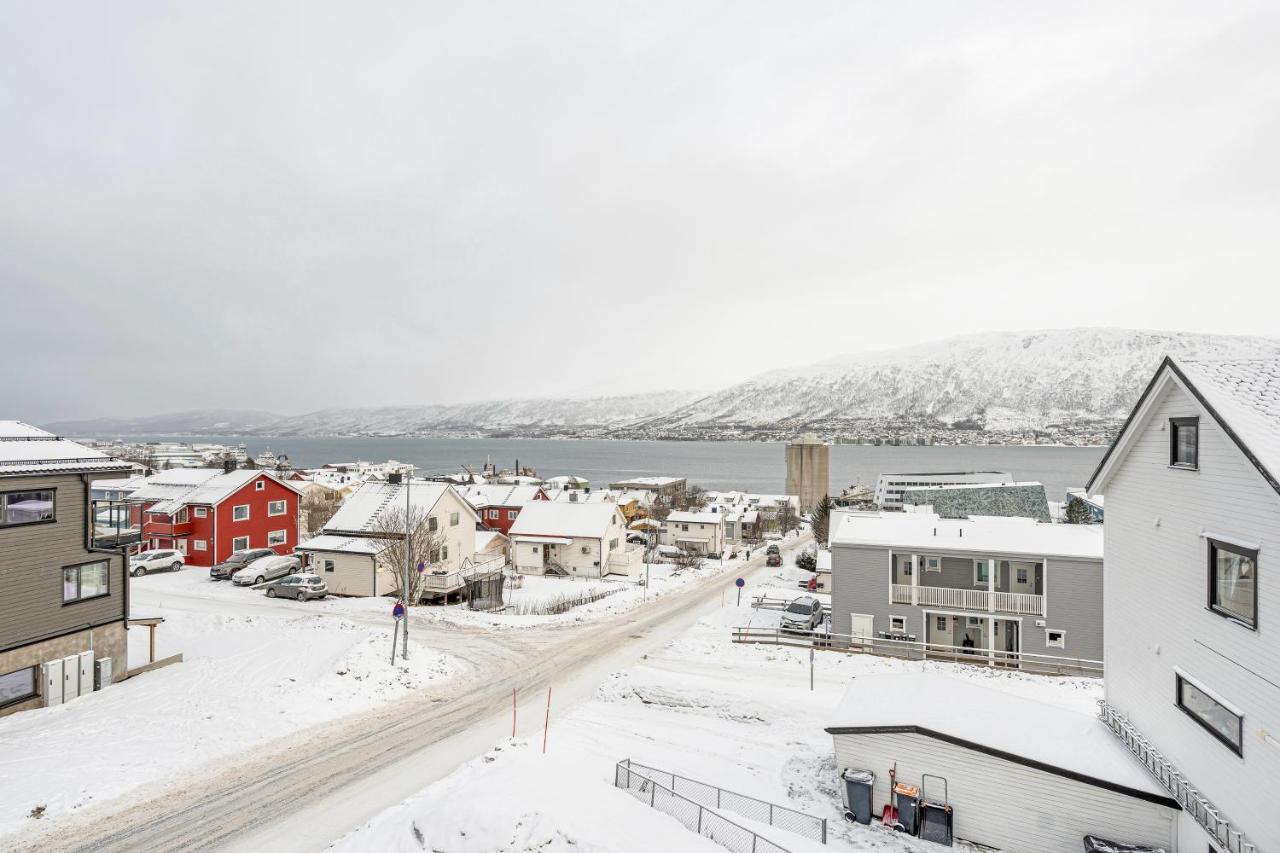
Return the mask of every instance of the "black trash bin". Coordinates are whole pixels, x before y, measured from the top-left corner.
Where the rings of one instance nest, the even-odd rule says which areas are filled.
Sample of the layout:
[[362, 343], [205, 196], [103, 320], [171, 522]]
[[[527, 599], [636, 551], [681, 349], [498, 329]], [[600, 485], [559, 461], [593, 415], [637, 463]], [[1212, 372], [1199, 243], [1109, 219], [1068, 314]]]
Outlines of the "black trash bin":
[[1084, 853], [1167, 853], [1163, 848], [1128, 844], [1116, 842], [1090, 835], [1086, 835], [1083, 840], [1084, 846]]
[[847, 768], [840, 774], [844, 784], [845, 816], [846, 820], [869, 825], [872, 817], [872, 793], [875, 777], [874, 771]]
[[918, 831], [920, 789], [916, 786], [903, 782], [899, 782], [894, 785], [893, 795], [897, 818], [895, 829], [914, 836]]

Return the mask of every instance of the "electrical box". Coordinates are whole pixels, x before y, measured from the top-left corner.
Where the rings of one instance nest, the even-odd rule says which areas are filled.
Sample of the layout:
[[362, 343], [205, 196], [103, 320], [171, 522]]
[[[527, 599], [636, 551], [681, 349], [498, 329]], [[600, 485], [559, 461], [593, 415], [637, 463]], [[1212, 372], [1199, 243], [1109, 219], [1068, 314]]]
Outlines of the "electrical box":
[[95, 690], [101, 690], [111, 685], [113, 681], [113, 667], [112, 658], [101, 658], [95, 661]]
[[78, 659], [78, 674], [79, 678], [78, 691], [80, 695], [86, 695], [93, 692], [95, 671], [94, 666], [94, 652], [90, 650], [79, 653]]
[[63, 661], [59, 659], [41, 664], [41, 686], [44, 707], [48, 707], [61, 704], [63, 700]]
[[79, 697], [79, 655], [71, 655], [63, 659], [63, 675], [62, 702], [68, 702]]

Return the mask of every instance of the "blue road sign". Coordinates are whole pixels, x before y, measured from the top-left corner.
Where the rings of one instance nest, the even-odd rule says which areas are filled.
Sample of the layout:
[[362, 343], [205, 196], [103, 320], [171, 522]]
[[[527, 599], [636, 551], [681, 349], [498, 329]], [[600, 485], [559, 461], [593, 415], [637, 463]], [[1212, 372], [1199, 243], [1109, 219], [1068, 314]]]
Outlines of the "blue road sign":
[[740, 588], [745, 587], [745, 580], [740, 577], [735, 580], [735, 585]]
[[395, 619], [400, 620], [404, 615], [404, 607], [402, 603], [398, 602], [393, 607], [392, 612]]

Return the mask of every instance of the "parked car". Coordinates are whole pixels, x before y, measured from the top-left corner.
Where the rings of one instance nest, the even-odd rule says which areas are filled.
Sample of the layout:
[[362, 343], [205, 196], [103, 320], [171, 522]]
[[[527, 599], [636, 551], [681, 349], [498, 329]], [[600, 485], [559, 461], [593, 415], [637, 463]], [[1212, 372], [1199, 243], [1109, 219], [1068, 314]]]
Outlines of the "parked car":
[[255, 585], [296, 573], [301, 567], [301, 560], [296, 556], [283, 556], [274, 555], [260, 558], [232, 575], [232, 582], [237, 585]]
[[317, 598], [324, 599], [327, 595], [327, 586], [324, 581], [319, 575], [307, 573], [296, 573], [270, 583], [266, 587], [266, 596], [273, 597], [293, 598], [299, 601]]
[[766, 567], [782, 567], [782, 561], [780, 553], [773, 551], [766, 554]]
[[184, 566], [184, 560], [182, 554], [175, 550], [153, 550], [139, 553], [130, 559], [130, 571], [133, 577], [141, 577], [152, 571], [163, 570], [178, 571]]
[[808, 596], [802, 596], [792, 601], [782, 613], [781, 622], [782, 630], [811, 632], [818, 628], [823, 622], [823, 605], [815, 598]]
[[258, 559], [275, 555], [274, 550], [269, 548], [257, 548], [233, 552], [228, 559], [213, 566], [210, 571], [210, 579], [215, 580], [227, 580], [236, 572]]
[[774, 543], [767, 546], [766, 553], [771, 554], [780, 554], [780, 546]]
[[653, 550], [653, 562], [673, 562], [681, 557], [682, 553], [681, 549], [672, 545], [657, 545]]

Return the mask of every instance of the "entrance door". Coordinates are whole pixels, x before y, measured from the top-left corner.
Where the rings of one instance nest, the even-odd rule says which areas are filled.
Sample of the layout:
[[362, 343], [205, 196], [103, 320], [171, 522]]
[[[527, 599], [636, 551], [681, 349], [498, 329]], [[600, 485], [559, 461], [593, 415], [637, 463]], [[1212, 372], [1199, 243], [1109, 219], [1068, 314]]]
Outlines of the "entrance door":
[[870, 648], [874, 639], [874, 615], [851, 613], [851, 645], [857, 647]]
[[1031, 594], [1035, 592], [1035, 562], [1013, 561], [1009, 565], [1009, 591], [1014, 593]]

